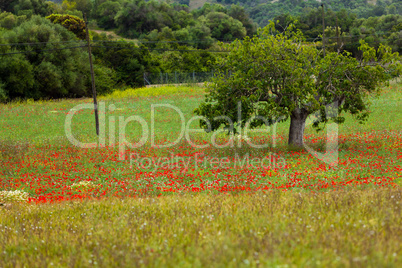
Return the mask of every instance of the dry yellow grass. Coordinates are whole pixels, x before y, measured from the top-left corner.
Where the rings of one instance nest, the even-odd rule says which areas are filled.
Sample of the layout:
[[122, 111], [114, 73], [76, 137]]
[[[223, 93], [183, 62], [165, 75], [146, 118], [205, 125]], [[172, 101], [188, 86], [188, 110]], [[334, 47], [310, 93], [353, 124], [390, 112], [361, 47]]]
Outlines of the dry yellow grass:
[[309, 194], [272, 192], [250, 195], [192, 195], [137, 199], [114, 199], [41, 205], [14, 205], [0, 208], [0, 267], [137, 267], [141, 266], [162, 267], [269, 267], [397, 267], [402, 265], [402, 221], [401, 212], [402, 190], [374, 190]]

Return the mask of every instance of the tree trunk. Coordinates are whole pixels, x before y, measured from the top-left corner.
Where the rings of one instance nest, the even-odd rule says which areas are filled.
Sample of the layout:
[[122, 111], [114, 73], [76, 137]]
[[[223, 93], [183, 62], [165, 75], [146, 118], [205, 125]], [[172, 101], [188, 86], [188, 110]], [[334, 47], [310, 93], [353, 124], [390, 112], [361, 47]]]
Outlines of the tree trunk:
[[308, 115], [308, 114], [301, 111], [295, 111], [291, 114], [291, 118], [289, 132], [289, 137], [288, 144], [297, 147], [302, 147], [303, 145], [303, 138], [305, 126], [306, 119]]

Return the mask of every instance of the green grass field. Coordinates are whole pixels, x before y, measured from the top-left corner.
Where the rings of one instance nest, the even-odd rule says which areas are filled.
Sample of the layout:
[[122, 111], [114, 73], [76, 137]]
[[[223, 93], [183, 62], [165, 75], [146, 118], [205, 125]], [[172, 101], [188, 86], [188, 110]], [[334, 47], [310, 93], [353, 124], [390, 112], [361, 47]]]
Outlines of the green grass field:
[[[181, 117], [177, 111], [161, 107], [155, 107], [154, 127], [156, 147], [152, 147], [150, 138], [139, 148], [124, 148], [125, 158], [120, 160], [119, 141], [122, 130], [118, 126], [120, 121], [135, 115], [143, 118], [150, 132], [152, 119], [152, 105], [171, 105], [181, 111], [186, 123], [192, 128], [197, 128], [197, 121], [190, 123], [194, 110], [203, 99], [204, 87], [164, 87], [119, 91], [99, 99], [100, 107], [105, 107], [105, 148], [79, 148], [72, 145], [65, 135], [65, 121], [69, 114], [76, 112], [72, 120], [72, 134], [80, 142], [93, 142], [97, 140], [94, 124], [94, 115], [91, 109], [77, 110], [77, 105], [91, 103], [90, 99], [11, 103], [0, 105], [0, 239], [0, 267], [181, 266], [187, 267], [214, 266], [292, 267], [297, 266], [397, 267], [402, 265], [401, 179], [402, 137], [400, 128], [402, 120], [402, 85], [393, 80], [380, 97], [371, 99], [371, 116], [364, 125], [356, 123], [351, 116], [346, 116], [346, 122], [338, 127], [339, 159], [336, 166], [331, 166], [304, 150], [292, 151], [287, 146], [289, 121], [270, 128], [267, 134], [251, 133], [248, 140], [255, 144], [269, 143], [270, 147], [263, 149], [251, 148], [244, 139], [241, 146], [218, 148], [210, 145], [214, 136], [219, 144], [230, 143], [231, 138], [224, 133], [192, 133], [189, 137], [194, 144], [211, 146], [196, 149], [183, 140], [171, 148], [160, 148], [161, 145], [175, 141], [181, 131]], [[317, 134], [311, 127], [307, 127], [305, 137], [308, 145], [318, 152], [324, 152], [326, 141], [325, 130]], [[139, 122], [130, 122], [125, 129], [125, 138], [132, 143], [138, 142], [143, 131]], [[270, 166], [250, 163], [236, 166], [236, 157], [242, 159], [268, 159]], [[227, 160], [226, 165], [216, 164], [221, 159]], [[158, 164], [158, 159], [166, 160], [167, 165]], [[110, 143], [114, 132], [115, 146]]]

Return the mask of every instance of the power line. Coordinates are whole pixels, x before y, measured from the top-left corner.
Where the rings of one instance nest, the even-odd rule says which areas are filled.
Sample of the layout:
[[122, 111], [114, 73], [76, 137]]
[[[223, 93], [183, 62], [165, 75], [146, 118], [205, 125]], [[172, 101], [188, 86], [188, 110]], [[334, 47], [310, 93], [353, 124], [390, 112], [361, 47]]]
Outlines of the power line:
[[70, 49], [80, 48], [87, 47], [84, 45], [82, 46], [71, 47], [59, 48], [52, 49], [38, 50], [40, 49], [26, 51], [12, 52], [5, 53], [1, 53], [0, 56], [7, 55], [23, 54], [39, 52], [50, 51], [55, 51], [59, 50]]
[[[147, 44], [170, 43], [204, 43], [220, 41], [227, 42], [232, 42], [239, 39], [231, 40], [220, 38], [215, 38], [213, 39], [207, 39], [185, 40], [159, 40], [155, 41], [137, 40], [128, 41], [124, 40], [92, 40], [92, 42], [118, 43], [136, 43]], [[82, 43], [82, 40], [75, 40], [73, 41], [66, 41], [44, 42], [36, 42], [16, 43], [12, 43], [0, 44], [0, 46], [21, 46], [32, 45], [51, 44], [55, 44], [78, 43]], [[363, 34], [357, 35], [339, 36], [342, 38], [365, 37], [374, 36], [379, 36], [379, 33], [374, 33], [372, 34]], [[305, 40], [320, 40], [323, 38], [320, 36], [313, 38], [305, 38]], [[394, 31], [387, 30], [389, 31], [381, 31], [381, 34], [386, 33], [394, 33]], [[325, 39], [331, 39], [338, 38], [335, 36], [333, 37], [325, 37]]]
[[204, 39], [184, 40], [158, 40], [154, 41], [150, 40], [149, 41], [141, 39], [137, 40], [134, 39], [130, 40], [93, 40], [93, 42], [113, 42], [132, 43], [137, 43], [146, 44], [151, 43], [149, 44], [156, 43], [206, 43], [211, 42], [213, 43], [217, 41], [228, 42], [232, 42], [238, 39], [233, 39], [229, 40], [229, 39], [218, 38], [214, 38], [212, 39]]
[[[170, 43], [207, 43], [212, 41], [214, 44], [217, 40], [219, 41], [228, 42], [232, 42], [240, 39], [229, 40], [225, 39], [216, 39], [216, 38], [212, 40], [210, 39], [185, 40], [160, 40], [154, 41], [132, 40], [93, 40], [93, 42], [114, 43], [133, 43], [138, 44], [136, 43], [147, 44]], [[364, 34], [356, 35], [340, 36], [340, 38], [366, 37], [373, 36], [377, 36], [381, 34], [375, 33], [373, 34]], [[316, 37], [312, 38], [305, 38], [305, 40], [320, 40], [322, 39], [321, 35]], [[338, 38], [335, 36], [333, 37], [325, 37], [325, 39], [333, 39]], [[380, 33], [394, 33], [391, 31], [384, 31]]]
[[[123, 49], [138, 50], [161, 51], [194, 52], [203, 53], [201, 52], [218, 53], [228, 53], [229, 51], [210, 50], [184, 49], [169, 49], [157, 48], [141, 47], [143, 48], [137, 47], [133, 47], [111, 46], [107, 46], [91, 45], [91, 47], [98, 48], [112, 48]], [[68, 47], [48, 49], [36, 49], [24, 51], [10, 52], [4, 53], [0, 53], [0, 56], [8, 55], [23, 54], [48, 51], [56, 51], [60, 50], [69, 49], [82, 48], [87, 46], [82, 45], [80, 46]], [[20, 43], [0, 44], [1, 46], [14, 45], [27, 45], [46, 44], [69, 43], [82, 43], [82, 41], [67, 41], [63, 42], [49, 42], [27, 43]], [[375, 44], [382, 43], [379, 41], [366, 42], [369, 44]], [[359, 44], [357, 41], [352, 43], [346, 43], [343, 45], [352, 45]], [[106, 41], [109, 42], [116, 43], [120, 43], [121, 41]], [[362, 35], [349, 36], [352, 37], [357, 37]], [[122, 41], [126, 43], [135, 43], [133, 42], [128, 42]], [[328, 45], [331, 46], [336, 46], [334, 45]], [[336, 38], [335, 36], [331, 38]], [[366, 35], [369, 36], [371, 35]], [[325, 38], [328, 39], [330, 38]]]
[[[190, 52], [198, 52], [203, 53], [201, 52], [220, 53], [226, 53], [230, 51], [221, 51], [201, 50], [195, 50], [175, 49], [168, 49], [148, 48], [131, 47], [111, 46], [103, 46], [91, 45], [91, 47], [98, 48], [116, 48], [120, 49], [141, 50], [146, 50], [165, 51], [169, 51]], [[87, 46], [83, 45], [82, 46], [68, 47], [63, 48], [47, 49], [42, 50], [38, 49], [31, 50], [27, 51], [9, 52], [5, 53], [1, 53], [0, 56], [8, 55], [23, 54], [48, 51], [54, 51], [68, 49], [83, 48]]]
[[90, 47], [101, 48], [117, 48], [121, 49], [140, 50], [145, 50], [164, 51], [171, 51], [190, 52], [201, 52], [220, 53], [226, 53], [230, 51], [222, 51], [204, 50], [196, 50], [174, 49], [165, 49], [151, 48], [145, 47], [141, 48], [129, 47], [109, 46], [99, 46], [95, 45]]
[[[360, 35], [356, 35], [342, 36], [338, 36], [341, 38], [345, 38], [362, 37], [377, 36], [380, 34], [362, 34]], [[318, 37], [314, 38], [306, 38], [306, 40], [320, 40], [323, 38], [321, 37]], [[325, 37], [325, 39], [335, 39], [338, 37], [334, 36], [332, 37]]]
[[[112, 42], [124, 43], [122, 42], [129, 43], [138, 43], [145, 44], [164, 43], [206, 43], [210, 42], [213, 43], [217, 41], [215, 40], [167, 40], [149, 41], [134, 40], [130, 41], [120, 40], [113, 41], [115, 40], [92, 40], [94, 41], [92, 42], [114, 43]], [[235, 40], [230, 40], [233, 41]]]
[[[133, 40], [128, 41], [124, 40], [92, 40], [92, 42], [117, 43], [139, 43], [143, 44], [168, 43], [202, 43], [213, 42], [217, 40], [227, 42], [232, 42], [239, 39], [230, 40], [226, 39], [219, 39], [216, 38], [212, 39], [207, 39], [185, 40], [159, 40], [155, 41]], [[15, 43], [10, 43], [0, 44], [0, 46], [17, 46], [30, 45], [53, 44], [78, 43], [82, 43], [84, 41], [78, 40], [72, 41], [66, 41], [44, 42], [37, 42]], [[363, 34], [357, 35], [339, 36], [342, 38], [365, 37], [374, 36], [379, 36], [378, 32], [373, 34]], [[319, 40], [323, 37], [318, 36], [314, 38], [305, 38], [305, 40]], [[335, 36], [333, 37], [325, 37], [325, 39], [331, 39], [338, 38]], [[389, 33], [389, 32], [393, 33], [393, 31], [383, 31], [380, 33]]]
[[0, 44], [0, 46], [16, 46], [29, 45], [33, 45], [50, 44], [57, 44], [74, 43], [82, 43], [82, 41], [77, 40], [75, 41], [68, 41], [50, 42], [46, 42], [24, 43], [12, 43]]
[[[18, 46], [29, 45], [54, 44], [77, 43], [82, 43], [82, 41], [63, 41], [59, 42], [47, 42], [25, 43], [12, 43], [0, 44], [0, 46]], [[183, 41], [157, 41], [141, 42], [141, 44], [146, 44], [151, 43], [149, 44], [168, 43], [200, 43], [204, 40], [185, 40]], [[136, 41], [115, 41], [97, 40], [93, 40], [93, 42], [116, 43], [122, 43], [126, 44], [129, 43], [136, 44]], [[200, 52], [200, 50], [185, 50], [175, 49], [177, 50], [169, 49], [171, 50], [165, 49], [158, 49], [146, 48], [149, 50], [172, 51], [195, 51]], [[375, 36], [377, 34], [372, 34], [368, 35], [360, 35], [342, 36], [341, 38], [365, 37], [371, 36]], [[4, 53], [0, 55], [16, 54], [29, 53], [27, 52], [15, 52], [11, 53]], [[305, 40], [312, 40], [316, 41], [321, 39], [321, 36], [316, 38], [308, 38]], [[202, 50], [204, 51], [217, 53], [220, 52], [225, 52], [223, 51], [214, 51]], [[338, 37], [326, 37], [326, 39], [334, 39]], [[118, 47], [103, 46], [110, 48], [120, 48]], [[59, 48], [59, 50], [66, 49], [70, 49], [68, 48]], [[93, 47], [101, 47], [99, 46], [94, 46], [90, 45]], [[49, 50], [42, 50], [40, 51], [51, 51]], [[76, 47], [69, 47], [72, 48], [78, 48]], [[379, 41], [373, 41], [378, 42]], [[369, 42], [372, 43], [374, 42]], [[39, 50], [34, 50], [37, 51]]]

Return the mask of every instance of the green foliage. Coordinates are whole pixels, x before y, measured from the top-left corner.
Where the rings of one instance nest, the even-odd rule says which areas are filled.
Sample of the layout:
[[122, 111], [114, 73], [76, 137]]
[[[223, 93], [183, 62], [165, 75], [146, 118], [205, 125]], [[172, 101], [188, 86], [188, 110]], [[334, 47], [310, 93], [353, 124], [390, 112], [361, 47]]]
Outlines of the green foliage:
[[234, 19], [228, 15], [222, 12], [210, 12], [206, 17], [207, 25], [211, 30], [212, 37], [218, 39], [233, 40], [237, 38], [241, 39], [245, 37], [248, 31], [243, 27], [243, 24], [239, 21]]
[[[160, 32], [156, 30], [153, 31], [144, 38], [143, 46], [153, 49], [151, 53], [152, 62], [157, 63], [158, 68], [155, 68], [153, 72], [158, 71], [169, 73], [176, 72], [190, 72], [194, 71], [199, 72], [205, 72], [213, 70], [216, 58], [214, 54], [202, 49], [205, 48], [209, 48], [214, 42], [212, 38], [208, 37], [210, 32], [209, 28], [202, 22], [197, 22], [197, 27], [189, 27], [175, 31], [167, 27], [163, 28]], [[208, 31], [202, 32], [202, 27]], [[184, 39], [186, 41], [179, 42]]]
[[[345, 10], [334, 12], [328, 9], [325, 12], [324, 18], [325, 22], [325, 45], [327, 50], [332, 51], [336, 51], [340, 48], [352, 53], [353, 56], [359, 57], [359, 40], [363, 39], [372, 46], [378, 48], [381, 43], [392, 47], [394, 51], [402, 53], [402, 46], [400, 46], [400, 31], [402, 23], [402, 15], [385, 15], [378, 17], [372, 17], [365, 19], [364, 18], [358, 19], [356, 15]], [[313, 9], [300, 16], [292, 16], [288, 14], [283, 14], [274, 18], [275, 28], [279, 31], [284, 31], [289, 24], [294, 23], [297, 28], [301, 30], [308, 41], [318, 41], [322, 42], [322, 8]], [[338, 26], [339, 38], [339, 47], [337, 43], [336, 26]]]
[[97, 18], [98, 24], [99, 26], [103, 28], [108, 29], [116, 28], [117, 26], [115, 23], [115, 17], [118, 12], [121, 8], [121, 4], [118, 2], [110, 1], [106, 1], [101, 4], [96, 8], [96, 12], [95, 17]]
[[217, 2], [227, 5], [236, 4], [243, 6], [250, 15], [251, 19], [257, 23], [262, 27], [268, 24], [270, 20], [274, 19], [276, 17], [284, 14], [288, 14], [292, 16], [302, 16], [308, 13], [312, 10], [319, 8], [322, 2], [325, 6], [325, 9], [330, 9], [336, 12], [344, 10], [348, 14], [352, 13], [361, 18], [366, 18], [391, 14], [402, 14], [402, 3], [398, 0], [385, 0], [387, 1], [378, 0], [374, 6], [373, 1], [361, 0], [348, 1], [350, 0], [324, 0], [320, 1], [312, 0], [287, 0], [271, 1], [231, 0], [218, 0]]
[[254, 35], [256, 32], [256, 25], [249, 16], [247, 12], [243, 7], [236, 5], [232, 5], [228, 11], [228, 15], [237, 20], [241, 22], [246, 29], [247, 31], [247, 35], [250, 36]]
[[401, 39], [398, 37], [401, 35], [402, 27], [402, 15], [386, 15], [379, 17], [371, 17], [367, 19], [360, 19], [355, 21], [353, 25], [353, 30], [356, 34], [363, 35], [362, 38], [367, 42], [373, 44], [377, 47], [379, 47], [380, 43], [386, 44], [392, 47], [396, 51], [402, 53]]
[[145, 47], [141, 47], [129, 42], [108, 42], [108, 44], [111, 48], [94, 47], [93, 52], [97, 64], [105, 66], [114, 70], [115, 72], [113, 75], [118, 83], [131, 86], [143, 86], [144, 84], [143, 75], [146, 69], [153, 71], [157, 63], [153, 62], [149, 52]]
[[3, 56], [0, 62], [0, 81], [2, 84], [2, 100], [13, 99], [13, 98], [25, 96], [32, 99], [37, 93], [31, 90], [34, 86], [35, 82], [33, 71], [33, 67], [27, 59], [22, 55], [16, 55], [12, 56]]
[[131, 0], [133, 1], [123, 3], [122, 8], [116, 15], [115, 22], [119, 28], [119, 32], [124, 34], [129, 37], [138, 37], [155, 29], [160, 30], [167, 26], [174, 29], [178, 29], [179, 27], [175, 21], [176, 17], [174, 15], [178, 12], [173, 9], [173, 7], [164, 2], [158, 2], [154, 1], [146, 2], [143, 0]]
[[[37, 86], [42, 89], [43, 89], [43, 93], [47, 96], [52, 97], [57, 97], [58, 94], [67, 95], [68, 89], [62, 86], [63, 70], [59, 68], [51, 62], [43, 61], [38, 65], [34, 67], [34, 74], [37, 81]], [[34, 96], [37, 97], [39, 96]]]
[[5, 88], [3, 83], [0, 80], [0, 102], [2, 103], [7, 101], [8, 95], [7, 97], [7, 92]]
[[33, 15], [38, 15], [45, 16], [49, 14], [50, 12], [50, 8], [51, 4], [48, 2], [44, 0], [1, 0], [0, 3], [0, 9], [4, 11], [12, 12], [17, 15], [27, 15], [25, 16], [30, 17]]
[[188, 31], [191, 37], [187, 40], [194, 40], [194, 43], [192, 43], [193, 46], [200, 49], [206, 49], [210, 47], [211, 47], [214, 42], [214, 40], [211, 35], [211, 30], [206, 24], [206, 20], [201, 18], [195, 23], [195, 25], [191, 27], [188, 27]]
[[[176, 72], [194, 72], [192, 71], [201, 72], [205, 72], [213, 70], [215, 66], [216, 60], [215, 56], [207, 51], [199, 50], [198, 52], [186, 46], [178, 46], [179, 51], [168, 51], [160, 53], [155, 52], [151, 54], [154, 61], [159, 63], [159, 70], [163, 72], [169, 73]], [[186, 50], [192, 50], [187, 52]]]
[[[299, 17], [293, 19], [298, 20], [297, 27], [301, 29], [306, 37], [311, 39], [316, 38], [322, 34], [322, 8], [315, 8], [317, 9], [312, 9]], [[326, 9], [324, 14], [325, 26], [328, 27], [337, 27], [336, 19], [338, 19], [338, 27], [340, 27], [340, 34], [348, 33], [353, 24], [357, 17], [355, 14], [346, 12], [346, 10], [342, 10], [338, 12], [335, 12], [329, 9]], [[285, 28], [289, 22], [294, 22], [290, 19], [281, 22], [281, 27]]]
[[[116, 71], [103, 65], [97, 64], [94, 65], [94, 70], [96, 89], [97, 93], [100, 95], [108, 94], [112, 92], [115, 88], [118, 79], [118, 75]], [[93, 85], [89, 76], [86, 82], [87, 88], [89, 88]]]
[[205, 16], [210, 13], [213, 12], [221, 12], [226, 13], [227, 11], [226, 7], [220, 4], [215, 4], [205, 3], [202, 7], [196, 10], [192, 11], [195, 17]]
[[[89, 72], [88, 55], [86, 51], [79, 48], [71, 49], [64, 49], [72, 45], [64, 42], [77, 40], [75, 36], [61, 25], [55, 24], [44, 18], [36, 16], [18, 26], [11, 31], [6, 31], [2, 36], [2, 43], [24, 43], [45, 42], [40, 47], [27, 45], [21, 45], [14, 48], [3, 46], [1, 52], [29, 52], [29, 53], [0, 56], [0, 79], [2, 100], [11, 100], [17, 98], [32, 98], [34, 99], [45, 98], [78, 97], [91, 95], [89, 79]], [[95, 70], [99, 80], [104, 84], [99, 87], [99, 93], [107, 92], [111, 89], [105, 88], [112, 86], [115, 75], [113, 71], [109, 70], [105, 67], [96, 66]]]
[[13, 5], [14, 5], [16, 1], [14, 0], [0, 0], [0, 10], [5, 11], [9, 11], [10, 13], [13, 9]]
[[13, 14], [9, 12], [4, 12], [0, 13], [0, 29], [1, 27], [9, 30], [17, 26], [28, 19], [27, 18], [24, 14], [23, 16], [18, 16]]
[[53, 14], [45, 18], [49, 19], [52, 22], [56, 24], [60, 24], [68, 30], [72, 32], [80, 39], [84, 40], [86, 37], [86, 29], [84, 20], [83, 20], [78, 17], [70, 15], [64, 14], [66, 15], [58, 14]]
[[[200, 123], [205, 129], [216, 130], [222, 125], [230, 131], [236, 132], [235, 127], [244, 128], [249, 122], [252, 128], [265, 124], [271, 124], [279, 120], [285, 120], [290, 117], [293, 121], [301, 123], [296, 129], [290, 130], [289, 142], [299, 146], [303, 140], [291, 140], [292, 131], [303, 134], [304, 128], [304, 122], [308, 115], [325, 110], [326, 105], [337, 103], [339, 113], [348, 112], [356, 116], [360, 120], [365, 120], [368, 108], [364, 97], [369, 93], [378, 93], [381, 84], [391, 77], [386, 72], [390, 70], [402, 70], [396, 54], [391, 54], [391, 48], [381, 45], [377, 51], [362, 41], [360, 48], [363, 55], [360, 61], [352, 57], [347, 53], [327, 53], [325, 57], [321, 57], [320, 51], [313, 46], [303, 44], [304, 38], [300, 31], [293, 31], [291, 25], [282, 33], [274, 33], [274, 24], [263, 29], [259, 36], [251, 38], [245, 38], [243, 42], [237, 41], [224, 47], [230, 51], [228, 56], [219, 60], [221, 66], [217, 70], [215, 79], [210, 85], [206, 100], [196, 111], [197, 115], [205, 116], [211, 123], [210, 127], [204, 120]], [[321, 123], [326, 123], [329, 119], [330, 115], [322, 113], [315, 126]], [[238, 108], [239, 102], [241, 106], [242, 116], [238, 117]], [[258, 120], [251, 121], [255, 116], [259, 116]], [[342, 122], [342, 117], [337, 119]]]
[[[81, 39], [85, 39], [85, 25], [81, 18], [84, 12], [102, 28], [115, 30], [126, 37], [141, 39], [141, 47], [129, 43], [121, 45], [112, 43], [108, 45], [118, 48], [95, 48], [96, 70], [102, 76], [98, 79], [105, 82], [99, 86], [100, 91], [106, 91], [117, 82], [121, 85], [138, 86], [143, 85], [143, 72], [176, 72], [209, 71], [214, 69], [217, 54], [185, 50], [219, 49], [216, 44], [217, 39], [229, 41], [255, 35], [256, 25], [250, 17], [249, 13], [262, 25], [275, 15], [275, 29], [283, 32], [292, 22], [301, 30], [308, 41], [319, 40], [322, 33], [322, 11], [317, 1], [279, 0], [274, 3], [243, 0], [237, 1], [223, 0], [213, 4], [207, 3], [201, 8], [190, 11], [186, 1], [172, 1], [174, 2], [135, 0], [64, 0], [62, 4], [40, 0], [0, 0], [0, 7], [13, 13], [0, 13], [1, 42], [10, 42], [2, 37], [11, 35], [5, 29], [13, 31], [34, 14], [48, 15], [54, 13], [48, 18], [73, 32]], [[353, 57], [360, 57], [359, 39], [363, 38], [365, 42], [379, 49], [380, 43], [388, 45], [395, 51], [401, 52], [402, 46], [400, 5], [398, 1], [378, 1], [376, 6], [372, 6], [363, 1], [335, 1], [325, 1], [325, 43], [327, 52], [336, 52], [338, 48], [335, 27], [338, 18], [341, 49], [352, 53]], [[33, 90], [28, 93], [36, 98], [46, 96], [74, 95], [81, 96], [84, 91], [78, 85], [77, 92], [64, 87], [65, 82], [60, 82], [60, 77], [71, 76], [74, 82], [77, 78], [68, 71], [61, 73], [57, 62], [53, 62], [53, 55], [50, 61], [41, 62], [31, 56], [37, 53], [27, 54], [25, 58], [32, 66], [33, 88], [48, 88], [42, 91]], [[86, 72], [79, 84], [86, 88], [91, 87]], [[11, 82], [2, 81], [3, 93], [8, 96]], [[391, 14], [375, 18], [357, 19], [373, 14]], [[8, 47], [0, 47], [1, 52], [15, 51]], [[25, 96], [27, 90], [11, 90]], [[49, 49], [61, 47], [48, 44]], [[27, 67], [19, 57], [16, 61]], [[22, 50], [33, 49], [21, 46]], [[29, 89], [29, 74], [26, 83]], [[15, 94], [11, 94], [10, 98], [15, 98]], [[38, 39], [47, 40], [46, 36]]]
[[[148, 34], [143, 37], [143, 42], [147, 47], [154, 48], [165, 48], [163, 49], [173, 48], [178, 49], [179, 45], [183, 49], [188, 49], [192, 47], [200, 49], [207, 49], [211, 47], [215, 42], [211, 35], [211, 29], [207, 26], [207, 22], [205, 18], [201, 17], [193, 26], [188, 26], [179, 30], [175, 31], [168, 27], [163, 28], [161, 31], [155, 30], [152, 31]], [[181, 41], [181, 44], [166, 44], [166, 42], [171, 42], [173, 41]], [[165, 44], [160, 45], [160, 42], [165, 42]], [[189, 48], [183, 47], [184, 46], [188, 46]]]
[[[132, 0], [128, 1], [100, 1], [95, 4], [95, 16], [100, 26], [108, 29], [117, 28], [119, 33], [130, 38], [136, 38], [141, 37], [149, 39], [155, 39], [155, 31], [158, 33], [167, 27], [173, 31], [173, 35], [178, 36], [187, 40], [205, 40], [206, 44], [200, 45], [199, 48], [205, 48], [210, 46], [212, 38], [232, 40], [236, 38], [242, 38], [246, 35], [251, 35], [255, 33], [256, 26], [248, 16], [244, 8], [234, 5], [228, 9], [220, 5], [211, 5], [207, 4], [201, 9], [190, 12], [187, 6], [174, 4], [168, 4], [165, 2], [137, 0]], [[152, 34], [152, 37], [145, 37]]]
[[76, 10], [80, 11], [84, 14], [85, 14], [89, 17], [91, 16], [91, 12], [93, 8], [93, 1], [91, 0], [74, 0], [71, 2], [75, 3], [75, 6]]

